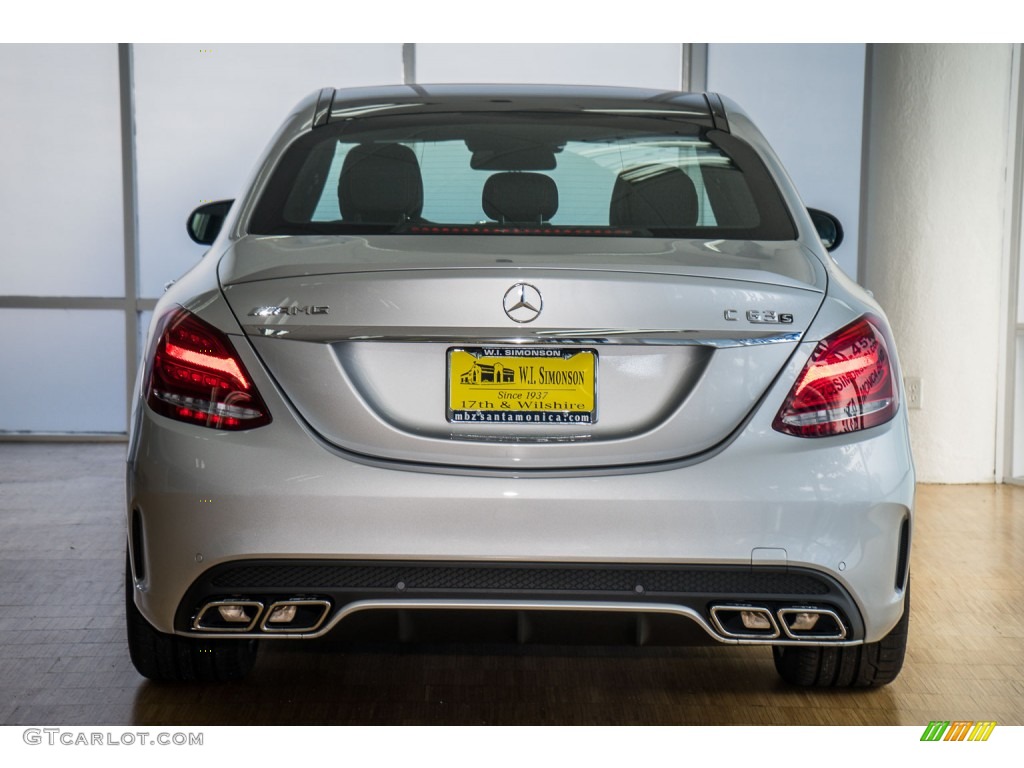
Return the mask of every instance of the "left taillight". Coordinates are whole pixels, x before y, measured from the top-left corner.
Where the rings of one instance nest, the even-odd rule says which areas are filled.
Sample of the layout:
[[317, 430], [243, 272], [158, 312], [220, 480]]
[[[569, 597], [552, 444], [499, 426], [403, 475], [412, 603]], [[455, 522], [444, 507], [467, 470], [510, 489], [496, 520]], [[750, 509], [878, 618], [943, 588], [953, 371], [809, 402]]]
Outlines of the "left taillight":
[[773, 424], [774, 430], [801, 437], [822, 437], [854, 432], [882, 424], [892, 419], [898, 411], [898, 390], [895, 367], [890, 352], [892, 345], [883, 322], [867, 314], [818, 343], [789, 393]]
[[252, 380], [227, 335], [179, 306], [161, 319], [152, 353], [151, 368], [147, 391], [147, 402], [153, 410], [172, 419], [215, 429], [240, 430], [262, 426], [271, 422], [269, 411], [253, 385]]

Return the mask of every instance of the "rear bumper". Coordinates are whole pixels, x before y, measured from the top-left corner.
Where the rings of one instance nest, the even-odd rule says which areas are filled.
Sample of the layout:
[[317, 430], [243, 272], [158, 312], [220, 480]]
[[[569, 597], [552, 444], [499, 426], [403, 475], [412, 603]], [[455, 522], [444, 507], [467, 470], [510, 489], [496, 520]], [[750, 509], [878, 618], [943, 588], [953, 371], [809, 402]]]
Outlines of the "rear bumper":
[[465, 476], [386, 468], [353, 461], [323, 446], [287, 417], [252, 432], [220, 433], [170, 421], [141, 408], [129, 456], [128, 495], [138, 607], [154, 627], [163, 632], [194, 633], [188, 622], [201, 598], [260, 593], [265, 601], [286, 594], [322, 595], [332, 603], [323, 630], [349, 605], [396, 601], [467, 601], [508, 609], [540, 603], [551, 609], [568, 602], [572, 610], [641, 611], [638, 604], [652, 604], [660, 611], [693, 611], [709, 626], [711, 604], [756, 602], [774, 611], [783, 605], [770, 591], [673, 589], [645, 591], [611, 590], [501, 590], [485, 595], [431, 588], [412, 597], [387, 584], [364, 592], [335, 584], [329, 590], [310, 584], [217, 585], [216, 575], [245, 561], [278, 566], [436, 564], [550, 569], [739, 571], [769, 578], [778, 573], [808, 574], [835, 587], [826, 596], [786, 591], [786, 601], [836, 608], [851, 630], [842, 642], [873, 642], [884, 636], [902, 616], [906, 551], [915, 489], [903, 418], [850, 437], [808, 441], [777, 434], [756, 415], [730, 445], [705, 462], [661, 471], [586, 477]]

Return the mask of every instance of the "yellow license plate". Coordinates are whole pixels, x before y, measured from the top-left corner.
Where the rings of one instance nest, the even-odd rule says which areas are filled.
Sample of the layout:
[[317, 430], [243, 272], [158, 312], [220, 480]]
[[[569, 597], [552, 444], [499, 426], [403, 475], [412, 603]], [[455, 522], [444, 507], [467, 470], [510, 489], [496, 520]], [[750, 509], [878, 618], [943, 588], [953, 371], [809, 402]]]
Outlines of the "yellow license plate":
[[597, 354], [595, 350], [503, 347], [475, 347], [448, 349], [448, 420], [455, 423], [486, 422], [517, 424], [590, 424], [596, 421]]

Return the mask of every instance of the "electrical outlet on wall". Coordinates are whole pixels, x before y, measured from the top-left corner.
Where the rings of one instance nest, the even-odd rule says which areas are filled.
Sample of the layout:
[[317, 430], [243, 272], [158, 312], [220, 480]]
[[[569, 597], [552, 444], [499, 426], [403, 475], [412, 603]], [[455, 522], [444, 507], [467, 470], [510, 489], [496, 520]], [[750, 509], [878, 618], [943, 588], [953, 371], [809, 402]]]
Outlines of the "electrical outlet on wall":
[[921, 409], [923, 406], [923, 380], [919, 377], [908, 376], [904, 378], [904, 383], [907, 400], [907, 407], [910, 409]]

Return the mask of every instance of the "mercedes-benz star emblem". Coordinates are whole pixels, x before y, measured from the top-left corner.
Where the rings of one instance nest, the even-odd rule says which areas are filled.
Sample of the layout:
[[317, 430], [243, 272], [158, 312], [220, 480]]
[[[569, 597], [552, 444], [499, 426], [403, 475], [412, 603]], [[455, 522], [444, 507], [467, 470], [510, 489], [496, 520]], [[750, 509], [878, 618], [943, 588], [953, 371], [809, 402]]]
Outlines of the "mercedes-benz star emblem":
[[523, 324], [531, 322], [539, 316], [543, 307], [543, 301], [541, 293], [535, 286], [525, 283], [517, 283], [507, 290], [504, 296], [503, 303], [505, 313], [514, 322]]

